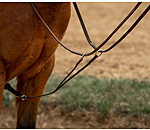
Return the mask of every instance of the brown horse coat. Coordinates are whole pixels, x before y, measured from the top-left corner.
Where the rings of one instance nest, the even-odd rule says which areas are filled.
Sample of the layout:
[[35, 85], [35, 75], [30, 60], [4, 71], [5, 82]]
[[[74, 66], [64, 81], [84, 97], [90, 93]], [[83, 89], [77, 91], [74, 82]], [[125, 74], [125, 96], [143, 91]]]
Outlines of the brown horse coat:
[[[0, 3], [0, 111], [2, 102], [4, 86], [6, 82], [17, 76], [18, 80], [17, 89], [20, 93], [30, 96], [38, 95], [42, 94], [46, 83], [53, 69], [54, 65], [55, 58], [54, 53], [58, 45], [58, 44], [48, 31], [31, 6], [30, 3]], [[70, 3], [33, 3], [39, 12], [42, 17], [57, 37], [60, 41], [64, 34], [68, 24], [70, 16]], [[17, 114], [17, 128], [33, 128], [35, 127], [37, 111], [40, 99], [40, 98], [33, 99], [29, 99], [23, 102], [21, 99], [16, 98]]]

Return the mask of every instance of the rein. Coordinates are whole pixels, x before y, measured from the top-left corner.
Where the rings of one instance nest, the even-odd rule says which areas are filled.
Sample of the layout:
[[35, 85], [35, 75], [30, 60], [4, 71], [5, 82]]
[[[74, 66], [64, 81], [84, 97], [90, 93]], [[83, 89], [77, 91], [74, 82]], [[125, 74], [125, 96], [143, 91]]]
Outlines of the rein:
[[[35, 7], [33, 3], [31, 3], [31, 5], [36, 13], [39, 17], [43, 23], [49, 31], [51, 34], [59, 44], [67, 50], [74, 54], [78, 55], [82, 56], [81, 57], [69, 74], [65, 77], [55, 90], [47, 94], [46, 94], [35, 96], [28, 97], [28, 96], [21, 94], [12, 88], [10, 84], [8, 83], [6, 83], [4, 89], [5, 89], [11, 92], [16, 95], [16, 96], [21, 98], [23, 100], [45, 96], [55, 93], [57, 91], [62, 87], [70, 80], [82, 71], [87, 67], [96, 59], [100, 56], [102, 55], [102, 53], [110, 51], [112, 49], [124, 39], [135, 27], [142, 19], [148, 12], [150, 9], [150, 4], [144, 11], [133, 24], [122, 36], [121, 38], [117, 40], [114, 44], [107, 49], [103, 51], [100, 48], [106, 44], [109, 40], [120, 28], [128, 19], [136, 10], [141, 4], [143, 2], [138, 2], [135, 6], [131, 11], [124, 19], [115, 29], [105, 40], [103, 43], [102, 43], [97, 47], [92, 43], [89, 36], [85, 26], [79, 10], [77, 5], [76, 2], [73, 2], [74, 7], [78, 16], [80, 23], [84, 32], [84, 34], [88, 42], [94, 49], [93, 51], [86, 54], [87, 53], [84, 53], [76, 52], [68, 48], [59, 41], [55, 35], [48, 26], [42, 18]], [[94, 54], [95, 52], [95, 54], [91, 60], [84, 66], [78, 71], [74, 74], [75, 75], [70, 76], [73, 72], [78, 66], [81, 62], [85, 56], [89, 56], [93, 54]]]

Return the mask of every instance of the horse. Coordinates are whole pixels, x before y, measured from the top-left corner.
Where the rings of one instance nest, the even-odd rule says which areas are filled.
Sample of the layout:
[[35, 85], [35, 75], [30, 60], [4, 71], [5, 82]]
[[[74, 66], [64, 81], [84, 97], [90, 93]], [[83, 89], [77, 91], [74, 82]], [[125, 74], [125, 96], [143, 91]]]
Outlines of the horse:
[[[55, 51], [58, 45], [58, 43], [49, 32], [36, 13], [30, 4], [31, 3], [0, 3], [0, 19], [1, 17], [0, 24], [0, 112], [2, 103], [4, 87], [6, 83], [15, 77], [17, 77], [17, 91], [28, 96], [41, 95], [43, 92], [46, 83], [53, 70], [55, 61]], [[61, 3], [34, 3], [34, 5], [39, 12], [42, 17], [48, 25], [59, 40], [62, 40], [68, 25], [71, 13], [71, 7], [70, 3], [65, 3], [59, 2]], [[16, 128], [35, 128], [37, 112], [40, 99], [40, 97], [34, 99], [30, 99], [23, 101], [19, 98], [16, 97], [17, 119]]]

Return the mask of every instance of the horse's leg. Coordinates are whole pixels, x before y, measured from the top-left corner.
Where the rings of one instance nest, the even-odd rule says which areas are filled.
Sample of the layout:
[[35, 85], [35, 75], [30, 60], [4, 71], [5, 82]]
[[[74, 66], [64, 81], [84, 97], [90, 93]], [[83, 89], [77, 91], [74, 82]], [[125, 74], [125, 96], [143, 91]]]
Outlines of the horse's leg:
[[6, 80], [6, 74], [5, 67], [2, 61], [0, 61], [0, 112], [1, 114], [1, 109], [3, 96], [4, 87]]
[[[18, 80], [17, 89], [19, 92], [28, 96], [40, 95], [42, 94], [46, 83], [52, 71], [54, 66], [55, 56], [54, 54], [53, 54], [50, 59], [41, 70], [37, 75], [32, 78], [28, 79], [22, 79], [18, 77]], [[28, 100], [22, 101], [21, 99], [17, 98], [16, 97], [17, 115], [17, 128], [35, 128], [37, 112], [40, 99], [41, 98], [26, 99]]]

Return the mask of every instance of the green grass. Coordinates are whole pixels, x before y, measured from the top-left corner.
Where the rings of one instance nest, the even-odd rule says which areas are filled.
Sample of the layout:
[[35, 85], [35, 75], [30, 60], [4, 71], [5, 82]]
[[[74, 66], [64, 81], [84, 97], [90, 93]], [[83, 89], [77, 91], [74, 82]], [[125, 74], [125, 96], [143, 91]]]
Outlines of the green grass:
[[[94, 108], [100, 111], [104, 114], [112, 113], [113, 112], [117, 112], [133, 114], [142, 113], [150, 113], [150, 81], [144, 79], [140, 81], [136, 79], [131, 80], [131, 79], [120, 78], [116, 79], [109, 79], [103, 78], [99, 79], [95, 77], [91, 77], [81, 76], [75, 78], [54, 94], [50, 96], [46, 97], [42, 97], [41, 102], [41, 103], [54, 104], [55, 106], [59, 105], [64, 111], [66, 111], [74, 109], [79, 109], [83, 110], [84, 109], [89, 110]], [[62, 79], [61, 77], [52, 75], [49, 80], [45, 88], [44, 94], [45, 93], [47, 93], [55, 89]], [[5, 104], [14, 100], [14, 96], [7, 92], [5, 92], [3, 102], [4, 100]], [[11, 84], [15, 85], [14, 81], [11, 81]]]

